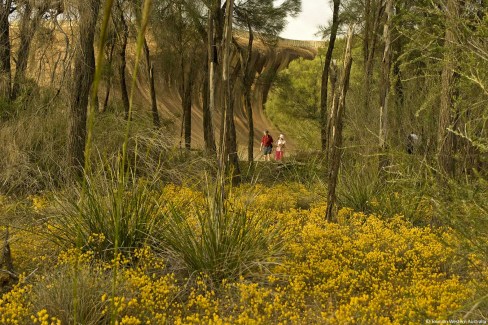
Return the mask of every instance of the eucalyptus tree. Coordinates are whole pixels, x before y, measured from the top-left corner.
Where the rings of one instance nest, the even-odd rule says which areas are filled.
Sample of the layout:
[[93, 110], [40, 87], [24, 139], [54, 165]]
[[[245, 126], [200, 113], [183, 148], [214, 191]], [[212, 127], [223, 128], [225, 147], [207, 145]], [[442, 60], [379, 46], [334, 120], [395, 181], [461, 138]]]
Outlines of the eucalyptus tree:
[[[151, 103], [151, 111], [153, 123], [154, 127], [157, 129], [161, 127], [161, 123], [160, 121], [157, 100], [157, 96], [155, 84], [155, 67], [152, 61], [151, 56], [151, 52], [150, 47], [148, 43], [146, 35], [144, 35], [143, 44], [143, 48], [145, 60], [146, 70], [147, 75], [149, 82], [149, 87]], [[142, 19], [142, 11], [143, 5], [142, 0], [137, 0], [132, 3], [132, 8], [134, 12], [138, 26]], [[154, 4], [152, 9], [153, 17], [155, 12], [163, 12], [167, 10], [171, 3], [166, 1], [159, 1]], [[150, 21], [151, 28], [154, 26], [154, 22]]]
[[191, 147], [192, 129], [192, 108], [197, 79], [200, 73], [199, 67], [204, 66], [204, 62], [206, 51], [202, 35], [199, 31], [202, 22], [195, 16], [195, 12], [201, 12], [203, 4], [196, 2], [188, 3], [185, 1], [172, 1], [165, 5], [164, 2], [159, 3], [159, 8], [156, 13], [154, 25], [158, 32], [158, 36], [156, 40], [166, 63], [164, 67], [166, 73], [170, 75], [176, 82], [181, 101], [182, 112], [181, 129], [181, 135], [184, 139], [184, 147], [189, 150]]
[[119, 83], [124, 111], [124, 116], [126, 120], [130, 118], [129, 115], [130, 108], [129, 95], [127, 84], [126, 69], [127, 62], [126, 53], [129, 35], [129, 25], [128, 20], [130, 16], [128, 8], [128, 2], [125, 0], [116, 0], [112, 17], [118, 36], [117, 47], [117, 51], [119, 59], [118, 63]]
[[78, 15], [78, 32], [76, 36], [78, 43], [74, 59], [73, 66], [72, 85], [70, 90], [69, 107], [70, 119], [69, 117], [68, 144], [68, 164], [75, 176], [81, 176], [85, 162], [85, 151], [87, 119], [87, 111], [89, 100], [89, 96], [95, 72], [94, 41], [97, 21], [100, 5], [100, 0], [80, 0], [75, 4], [75, 8]]
[[336, 38], [339, 27], [339, 11], [341, 0], [333, 0], [333, 16], [331, 25], [330, 30], [330, 35], [322, 74], [321, 87], [320, 115], [321, 135], [321, 148], [323, 152], [327, 151], [328, 136], [327, 103], [328, 84], [329, 76], [329, 71], [332, 59], [333, 52]]
[[354, 33], [354, 26], [350, 26], [346, 41], [346, 46], [343, 61], [343, 68], [339, 71], [334, 67], [331, 79], [335, 79], [337, 74], [338, 85], [334, 87], [332, 110], [331, 127], [331, 140], [329, 157], [330, 161], [328, 168], [327, 204], [327, 208], [325, 217], [327, 221], [336, 221], [335, 211], [336, 197], [336, 190], [343, 149], [342, 146], [343, 136], [342, 132], [343, 128], [343, 119], [346, 107], [346, 97], [349, 87], [349, 83], [352, 64], [352, 41]]

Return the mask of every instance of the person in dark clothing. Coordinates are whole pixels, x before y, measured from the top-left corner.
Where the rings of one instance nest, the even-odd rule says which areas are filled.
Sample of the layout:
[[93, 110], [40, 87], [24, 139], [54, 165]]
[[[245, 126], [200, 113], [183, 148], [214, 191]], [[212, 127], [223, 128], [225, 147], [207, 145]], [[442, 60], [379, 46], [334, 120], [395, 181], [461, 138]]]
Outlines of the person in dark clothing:
[[418, 136], [412, 132], [407, 136], [407, 140], [406, 149], [408, 154], [413, 154], [414, 152], [414, 145], [417, 140], [418, 140]]
[[270, 158], [272, 150], [273, 139], [268, 130], [265, 130], [262, 138], [260, 147], [260, 151], [263, 151], [264, 160], [266, 161], [270, 161]]

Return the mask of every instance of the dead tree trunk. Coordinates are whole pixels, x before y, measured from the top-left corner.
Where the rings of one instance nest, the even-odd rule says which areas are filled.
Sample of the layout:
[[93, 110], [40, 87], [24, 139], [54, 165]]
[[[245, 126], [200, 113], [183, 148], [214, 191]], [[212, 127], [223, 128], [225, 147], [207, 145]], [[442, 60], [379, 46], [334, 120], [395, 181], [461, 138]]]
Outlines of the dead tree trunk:
[[334, 0], [333, 3], [334, 4], [333, 11], [333, 18], [330, 37], [325, 59], [324, 67], [322, 75], [321, 86], [320, 118], [321, 118], [321, 137], [322, 153], [327, 151], [328, 130], [327, 129], [328, 122], [327, 121], [327, 95], [328, 89], [329, 71], [332, 59], [333, 49], [334, 49], [336, 37], [339, 25], [339, 14], [340, 0]]
[[336, 221], [335, 211], [336, 199], [336, 190], [339, 171], [341, 162], [342, 151], [342, 135], [343, 117], [345, 109], [345, 104], [346, 96], [349, 84], [349, 79], [352, 63], [351, 48], [353, 33], [353, 27], [350, 27], [347, 38], [346, 50], [344, 56], [344, 60], [341, 78], [339, 88], [333, 101], [333, 107], [332, 134], [330, 151], [331, 151], [329, 155], [330, 159], [328, 175], [328, 188], [326, 218], [327, 221], [332, 222]]
[[80, 16], [79, 21], [79, 47], [75, 55], [73, 73], [73, 86], [71, 90], [70, 103], [70, 114], [68, 144], [68, 160], [69, 164], [76, 176], [80, 177], [82, 175], [85, 162], [84, 152], [86, 139], [86, 123], [88, 103], [90, 91], [94, 76], [95, 68], [95, 61], [93, 44], [100, 2], [100, 0], [84, 0], [79, 3], [78, 7]]
[[385, 176], [385, 169], [389, 163], [387, 155], [388, 123], [388, 110], [389, 100], [390, 80], [391, 58], [391, 24], [393, 17], [393, 0], [387, 0], [386, 7], [386, 12], [387, 18], [384, 27], [383, 35], [384, 41], [384, 50], [382, 62], [381, 80], [380, 87], [380, 105], [379, 138], [379, 148], [380, 152], [378, 169], [381, 177]]

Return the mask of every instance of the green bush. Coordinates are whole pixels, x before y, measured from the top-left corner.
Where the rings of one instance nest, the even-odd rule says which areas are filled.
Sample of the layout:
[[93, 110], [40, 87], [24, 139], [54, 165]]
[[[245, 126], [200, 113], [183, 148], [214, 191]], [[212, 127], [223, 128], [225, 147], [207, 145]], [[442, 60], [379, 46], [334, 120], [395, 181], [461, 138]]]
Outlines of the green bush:
[[162, 217], [165, 221], [160, 230], [161, 249], [169, 259], [185, 268], [190, 274], [203, 272], [212, 279], [218, 281], [225, 278], [235, 278], [241, 275], [249, 275], [258, 270], [266, 269], [270, 264], [274, 264], [282, 253], [283, 243], [280, 233], [280, 227], [265, 217], [249, 213], [245, 210], [229, 204], [224, 210], [217, 208], [208, 201], [205, 211], [197, 211], [193, 214], [184, 214], [174, 208], [170, 208]]
[[81, 184], [74, 187], [71, 192], [57, 198], [58, 206], [58, 214], [50, 219], [50, 228], [54, 237], [61, 244], [70, 247], [80, 247], [97, 252], [103, 257], [113, 258], [115, 249], [129, 255], [134, 249], [144, 246], [151, 237], [158, 222], [157, 216], [158, 208], [158, 198], [144, 182], [129, 179], [127, 174], [123, 175], [119, 172], [108, 174], [101, 174], [96, 177], [86, 177], [85, 184]]

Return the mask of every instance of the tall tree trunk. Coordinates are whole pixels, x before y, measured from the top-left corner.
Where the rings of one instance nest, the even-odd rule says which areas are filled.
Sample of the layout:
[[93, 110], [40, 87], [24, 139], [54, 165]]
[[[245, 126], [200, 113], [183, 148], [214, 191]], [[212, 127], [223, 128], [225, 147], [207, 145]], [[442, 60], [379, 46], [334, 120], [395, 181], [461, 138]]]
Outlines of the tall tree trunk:
[[187, 76], [184, 80], [182, 102], [183, 110], [184, 130], [185, 149], [189, 150], [191, 149], [191, 131], [192, 117], [191, 113], [192, 105], [192, 99], [193, 77], [192, 75], [193, 71], [193, 62], [190, 62], [190, 68]]
[[212, 7], [209, 11], [207, 37], [207, 58], [206, 73], [204, 83], [204, 95], [205, 93], [203, 104], [203, 124], [204, 134], [205, 150], [210, 153], [216, 153], [216, 147], [213, 123], [213, 113], [215, 110], [215, 66], [217, 59], [216, 47], [214, 37], [214, 24], [213, 11]]
[[454, 125], [454, 114], [455, 62], [455, 54], [454, 45], [456, 40], [455, 29], [456, 20], [458, 19], [459, 11], [457, 0], [447, 0], [445, 40], [444, 49], [444, 59], [441, 80], [442, 87], [441, 94], [438, 130], [438, 160], [441, 171], [452, 177], [455, 173], [454, 149], [454, 134], [447, 129]]
[[332, 222], [336, 221], [336, 217], [334, 211], [336, 203], [336, 190], [339, 171], [341, 162], [342, 151], [342, 136], [343, 118], [345, 107], [346, 96], [349, 85], [349, 80], [352, 63], [351, 48], [353, 33], [353, 27], [350, 27], [347, 38], [346, 49], [344, 56], [344, 61], [339, 89], [333, 101], [334, 118], [333, 119], [331, 144], [330, 151], [330, 159], [328, 175], [328, 188], [326, 218], [327, 221]]
[[327, 122], [327, 136], [326, 161], [329, 161], [329, 157], [331, 150], [331, 141], [333, 133], [332, 132], [332, 128], [334, 124], [335, 116], [337, 109], [334, 109], [336, 103], [338, 99], [336, 95], [337, 91], [338, 75], [338, 68], [335, 62], [332, 60], [329, 71], [329, 76], [331, 87], [332, 103]]
[[150, 58], [150, 50], [145, 36], [144, 38], [144, 50], [147, 67], [147, 71], [149, 79], [150, 85], [151, 107], [153, 122], [154, 127], [158, 129], [161, 125], [158, 112], [156, 92], [155, 87], [154, 70], [154, 66]]
[[124, 108], [124, 117], [127, 121], [129, 118], [130, 107], [129, 96], [127, 87], [126, 72], [126, 50], [128, 42], [129, 30], [128, 25], [125, 19], [123, 10], [121, 6], [119, 1], [117, 1], [117, 5], [119, 16], [120, 29], [122, 34], [120, 37], [119, 51], [118, 52], [120, 61], [119, 64], [119, 78], [121, 94], [123, 104]]
[[249, 35], [247, 56], [246, 58], [246, 62], [243, 73], [244, 73], [244, 93], [246, 112], [248, 123], [248, 161], [251, 162], [254, 160], [254, 129], [253, 116], [251, 96], [251, 89], [254, 79], [253, 70], [251, 65], [253, 46], [253, 41], [254, 37], [252, 29], [250, 24], [248, 24]]
[[364, 65], [363, 98], [364, 98], [363, 107], [365, 113], [369, 112], [371, 96], [370, 97], [373, 78], [374, 61], [379, 31], [381, 25], [380, 23], [385, 6], [384, 5], [383, 0], [366, 0], [365, 9], [365, 15], [366, 25], [364, 33], [363, 48]]
[[321, 138], [322, 152], [326, 152], [327, 150], [328, 131], [327, 126], [328, 125], [327, 118], [327, 98], [328, 86], [330, 63], [331, 65], [333, 51], [335, 44], [336, 37], [339, 24], [339, 14], [340, 0], [333, 0], [333, 18], [330, 37], [328, 47], [326, 54], [324, 66], [322, 74], [321, 87], [320, 115], [321, 121]]
[[233, 10], [234, 0], [227, 0], [225, 30], [225, 38], [223, 46], [223, 81], [225, 109], [224, 113], [225, 117], [224, 122], [224, 130], [223, 153], [224, 164], [226, 172], [231, 178], [233, 184], [238, 184], [240, 181], [240, 170], [238, 160], [236, 137], [232, 97], [233, 93], [233, 89], [230, 74], [230, 62], [232, 39]]
[[389, 100], [390, 80], [391, 58], [391, 30], [393, 15], [393, 0], [387, 0], [386, 5], [386, 13], [387, 17], [384, 26], [383, 36], [384, 40], [384, 50], [382, 64], [380, 90], [380, 105], [379, 138], [379, 147], [380, 151], [379, 162], [379, 173], [382, 178], [385, 174], [385, 169], [389, 163], [387, 155], [388, 127], [388, 110]]
[[239, 53], [240, 58], [240, 62], [242, 74], [242, 79], [243, 93], [245, 109], [248, 125], [248, 160], [251, 164], [254, 160], [254, 129], [252, 105], [251, 95], [251, 91], [252, 85], [254, 81], [254, 71], [251, 65], [253, 48], [254, 35], [251, 24], [248, 21], [248, 42], [246, 54], [244, 55], [244, 51], [233, 38], [233, 41]]
[[10, 35], [9, 26], [10, 28], [9, 18], [12, 2], [12, 0], [0, 1], [0, 97], [4, 98], [5, 100], [9, 100], [11, 97], [11, 52]]
[[69, 165], [73, 170], [75, 176], [82, 176], [85, 160], [84, 153], [86, 138], [86, 123], [88, 103], [90, 91], [94, 76], [95, 66], [94, 48], [93, 44], [100, 2], [100, 0], [85, 0], [80, 2], [78, 7], [80, 16], [79, 23], [79, 33], [78, 37], [80, 45], [75, 55], [74, 61], [73, 78], [73, 88], [71, 89], [70, 104], [69, 137], [68, 135], [68, 159]]

